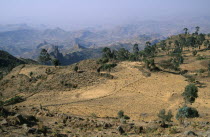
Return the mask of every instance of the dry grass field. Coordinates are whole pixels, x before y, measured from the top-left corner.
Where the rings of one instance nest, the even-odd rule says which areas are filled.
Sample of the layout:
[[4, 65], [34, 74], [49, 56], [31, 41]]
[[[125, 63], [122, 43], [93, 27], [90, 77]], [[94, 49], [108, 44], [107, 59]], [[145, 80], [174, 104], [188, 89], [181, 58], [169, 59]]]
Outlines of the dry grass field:
[[[127, 61], [121, 62], [110, 72], [101, 72], [114, 76], [113, 80], [98, 74], [95, 70], [97, 66], [96, 62], [90, 60], [78, 63], [81, 72], [73, 72], [73, 66], [63, 67], [59, 67], [32, 65], [26, 65], [17, 67], [3, 80], [8, 82], [2, 86], [4, 90], [3, 95], [8, 98], [17, 95], [26, 97], [26, 101], [16, 104], [15, 106], [20, 107], [24, 106], [26, 108], [39, 108], [40, 106], [55, 114], [64, 114], [82, 117], [91, 117], [93, 116], [101, 118], [112, 117], [116, 117], [118, 112], [122, 109], [131, 119], [129, 120], [138, 124], [139, 123], [147, 121], [153, 121], [158, 120], [157, 114], [161, 109], [172, 110], [173, 115], [175, 116], [179, 108], [183, 105], [184, 101], [182, 95], [181, 95], [188, 84], [187, 78], [182, 75], [165, 71], [153, 72], [152, 71], [151, 76], [145, 76], [143, 71], [140, 68], [145, 64], [142, 62], [129, 62]], [[201, 69], [207, 70], [207, 65], [210, 52], [208, 51], [202, 51], [197, 53], [207, 58], [198, 61], [197, 57], [193, 57], [190, 53], [186, 52], [184, 64], [181, 65], [181, 69], [188, 70], [188, 75], [194, 75], [196, 79], [199, 91], [197, 100], [192, 105], [192, 107], [196, 108], [200, 114], [199, 118], [190, 119], [189, 121], [209, 121], [210, 103], [209, 105], [210, 99], [210, 78], [206, 72], [201, 73], [197, 71]], [[78, 84], [76, 88], [62, 86], [58, 83], [63, 80], [74, 84]], [[32, 77], [36, 77], [41, 75], [45, 78], [41, 78], [34, 82], [28, 82]], [[28, 91], [21, 91], [16, 89], [25, 87], [29, 87]], [[155, 59], [157, 63], [165, 57], [160, 57]], [[46, 69], [50, 69], [51, 73], [46, 75]], [[173, 117], [173, 121], [178, 124], [179, 122]], [[37, 87], [38, 91], [35, 91], [31, 87]], [[11, 86], [13, 82], [13, 87], [7, 86], [10, 84]]]

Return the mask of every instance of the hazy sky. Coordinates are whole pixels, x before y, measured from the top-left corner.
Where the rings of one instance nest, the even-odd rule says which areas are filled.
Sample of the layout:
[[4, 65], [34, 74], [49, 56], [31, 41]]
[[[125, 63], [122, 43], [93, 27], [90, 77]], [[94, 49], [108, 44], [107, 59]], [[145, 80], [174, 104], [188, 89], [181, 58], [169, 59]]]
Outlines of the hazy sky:
[[67, 28], [71, 26], [87, 25], [100, 24], [114, 24], [126, 22], [133, 20], [144, 20], [151, 19], [164, 18], [176, 16], [199, 16], [201, 15], [208, 16], [210, 12], [210, 0], [0, 0], [0, 24], [8, 24], [18, 23], [39, 24], [43, 24]]

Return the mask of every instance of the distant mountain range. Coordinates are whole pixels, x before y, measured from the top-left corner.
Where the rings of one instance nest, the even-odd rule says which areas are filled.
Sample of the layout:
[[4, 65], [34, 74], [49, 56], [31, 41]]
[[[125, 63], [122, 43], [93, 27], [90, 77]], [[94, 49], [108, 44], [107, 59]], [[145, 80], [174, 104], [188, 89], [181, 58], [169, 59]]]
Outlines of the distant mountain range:
[[35, 59], [37, 59], [39, 53], [42, 48], [46, 48], [50, 52], [54, 52], [54, 48], [58, 47], [59, 52], [64, 56], [71, 59], [67, 60], [76, 60], [74, 62], [78, 60], [83, 59], [91, 58], [100, 56], [101, 47], [108, 46], [114, 49], [124, 48], [131, 49], [132, 44], [138, 43], [140, 48], [143, 49], [146, 41], [157, 42], [171, 35], [174, 35], [182, 32], [183, 28], [188, 27], [190, 32], [194, 32], [194, 28], [199, 25], [201, 32], [208, 33], [210, 32], [210, 17], [200, 17], [198, 18], [187, 18], [179, 19], [181, 18], [167, 20], [163, 21], [138, 21], [122, 25], [116, 27], [112, 27], [97, 29], [99, 28], [84, 29], [76, 31], [66, 31], [60, 28], [50, 29], [43, 25], [31, 27], [25, 24], [20, 24], [0, 25], [0, 50], [4, 50], [10, 53], [15, 56], [20, 57]]

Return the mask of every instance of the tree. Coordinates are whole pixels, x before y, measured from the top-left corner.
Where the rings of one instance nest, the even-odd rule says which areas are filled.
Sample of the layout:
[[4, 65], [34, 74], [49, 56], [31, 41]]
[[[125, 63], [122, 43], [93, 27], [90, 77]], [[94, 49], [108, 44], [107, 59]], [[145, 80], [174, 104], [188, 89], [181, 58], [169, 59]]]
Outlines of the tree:
[[151, 42], [147, 41], [146, 44], [146, 46], [150, 46], [151, 44]]
[[105, 58], [111, 59], [113, 57], [112, 54], [111, 49], [107, 47], [105, 47], [104, 49], [103, 47], [102, 53], [103, 53], [102, 57]]
[[198, 33], [200, 29], [200, 27], [198, 25], [196, 28], [195, 34], [198, 35]]
[[117, 55], [117, 59], [122, 61], [130, 59], [129, 58], [129, 53], [130, 55], [129, 51], [124, 48], [122, 48], [118, 50]]
[[188, 37], [186, 41], [186, 43], [188, 46], [189, 47], [193, 47], [194, 49], [196, 42], [196, 38], [192, 36], [190, 37]]
[[188, 31], [188, 28], [184, 28], [183, 30], [185, 31], [185, 35], [187, 35]]
[[206, 48], [209, 49], [210, 45], [210, 44], [209, 40], [205, 40], [203, 43]]
[[198, 96], [198, 89], [194, 84], [190, 84], [186, 86], [185, 89], [185, 90], [182, 94], [183, 98], [184, 96], [185, 103], [191, 103], [191, 104], [195, 102], [195, 100]]
[[155, 46], [146, 46], [144, 50], [145, 55], [148, 57], [153, 57], [155, 54], [156, 49]]
[[59, 65], [60, 65], [60, 63], [58, 59], [53, 59], [53, 64], [55, 67]]
[[133, 48], [133, 52], [136, 56], [137, 55], [139, 51], [138, 44], [134, 44]]
[[45, 64], [49, 61], [51, 60], [50, 56], [46, 49], [42, 49], [38, 58], [38, 61], [43, 64]]

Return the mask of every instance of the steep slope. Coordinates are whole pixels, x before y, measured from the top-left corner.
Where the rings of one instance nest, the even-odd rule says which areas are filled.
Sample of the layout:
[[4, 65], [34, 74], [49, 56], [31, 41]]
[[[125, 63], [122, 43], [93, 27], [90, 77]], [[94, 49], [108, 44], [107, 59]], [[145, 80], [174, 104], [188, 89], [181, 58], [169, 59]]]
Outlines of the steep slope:
[[11, 55], [7, 52], [0, 50], [0, 71], [7, 72], [8, 72], [13, 68], [21, 64], [25, 64], [25, 62], [19, 59], [18, 59], [15, 57]]

